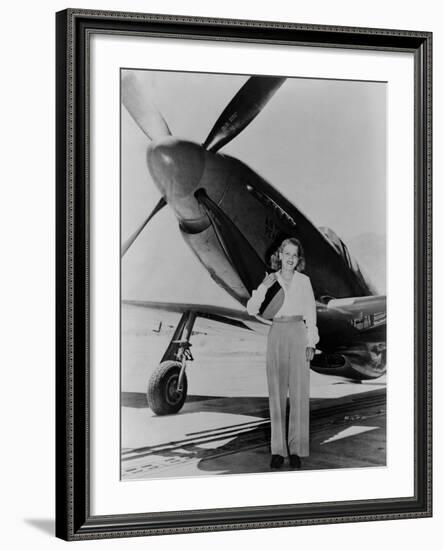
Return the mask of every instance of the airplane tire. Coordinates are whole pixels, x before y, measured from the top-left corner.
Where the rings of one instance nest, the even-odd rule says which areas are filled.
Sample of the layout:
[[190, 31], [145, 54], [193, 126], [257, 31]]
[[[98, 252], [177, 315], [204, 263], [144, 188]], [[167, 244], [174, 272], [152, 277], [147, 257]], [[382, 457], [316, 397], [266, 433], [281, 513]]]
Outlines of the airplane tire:
[[183, 379], [183, 390], [177, 393], [177, 384], [181, 366], [180, 362], [168, 360], [160, 364], [153, 373], [149, 380], [147, 390], [147, 397], [148, 405], [155, 414], [160, 415], [175, 414], [181, 409], [186, 399], [187, 393], [187, 378], [185, 373]]

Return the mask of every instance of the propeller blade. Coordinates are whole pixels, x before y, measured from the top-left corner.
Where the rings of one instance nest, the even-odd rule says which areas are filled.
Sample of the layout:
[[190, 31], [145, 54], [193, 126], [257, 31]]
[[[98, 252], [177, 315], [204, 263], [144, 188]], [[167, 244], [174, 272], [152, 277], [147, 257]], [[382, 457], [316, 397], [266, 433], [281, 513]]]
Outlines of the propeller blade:
[[150, 220], [154, 217], [154, 215], [158, 212], [167, 204], [165, 199], [162, 196], [159, 201], [150, 214], [146, 219], [140, 226], [125, 242], [122, 247], [121, 253], [121, 257], [123, 257], [136, 239]]
[[257, 76], [252, 76], [248, 80], [237, 93], [222, 113], [215, 124], [203, 145], [208, 150], [215, 152], [229, 142], [243, 130], [261, 111], [287, 78], [285, 77]]
[[172, 134], [164, 118], [152, 102], [147, 99], [146, 83], [133, 71], [128, 71], [122, 79], [122, 102], [134, 120], [147, 137], [152, 140], [157, 140]]
[[195, 195], [198, 201], [203, 207], [210, 220], [219, 241], [225, 253], [231, 264], [236, 270], [240, 278], [247, 290], [251, 293], [259, 284], [263, 279], [266, 269], [265, 264], [239, 229], [232, 221], [219, 207], [216, 203], [209, 198], [202, 188]]

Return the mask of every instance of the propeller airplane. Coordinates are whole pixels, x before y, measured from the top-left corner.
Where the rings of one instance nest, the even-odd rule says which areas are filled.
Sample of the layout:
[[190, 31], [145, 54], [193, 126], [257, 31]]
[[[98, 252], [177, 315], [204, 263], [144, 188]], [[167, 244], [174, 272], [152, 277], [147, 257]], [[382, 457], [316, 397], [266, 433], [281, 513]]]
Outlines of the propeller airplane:
[[240, 304], [241, 309], [162, 302], [129, 302], [155, 309], [178, 312], [181, 318], [159, 365], [149, 379], [147, 393], [149, 406], [158, 415], [177, 413], [182, 408], [187, 396], [186, 366], [193, 358], [190, 350], [192, 331], [196, 317], [203, 317], [245, 329], [263, 322], [248, 315], [244, 305], [270, 269], [270, 257], [284, 238], [296, 237], [303, 243], [306, 260], [306, 273], [311, 281], [317, 303], [317, 322], [320, 338], [311, 367], [316, 372], [358, 380], [378, 378], [386, 372], [386, 296], [378, 294], [349, 252], [343, 241], [329, 228], [316, 227], [297, 207], [247, 165], [235, 158], [219, 153], [220, 149], [243, 131], [262, 110], [287, 79], [279, 76], [251, 76], [223, 111], [202, 145], [173, 137], [165, 119], [150, 101], [136, 71], [125, 71], [122, 80], [122, 103], [148, 139], [147, 163], [150, 174], [161, 195], [158, 203], [135, 232], [123, 243], [121, 253], [123, 257], [151, 219], [167, 205], [173, 210], [183, 239], [216, 283]]

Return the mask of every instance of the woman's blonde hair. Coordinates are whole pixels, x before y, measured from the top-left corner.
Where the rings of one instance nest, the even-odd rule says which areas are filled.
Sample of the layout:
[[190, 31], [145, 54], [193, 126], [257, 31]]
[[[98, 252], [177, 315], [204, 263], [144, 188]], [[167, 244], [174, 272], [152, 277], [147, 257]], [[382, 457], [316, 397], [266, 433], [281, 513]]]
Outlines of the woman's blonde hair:
[[281, 261], [279, 255], [283, 250], [286, 245], [291, 244], [297, 247], [298, 255], [299, 256], [297, 265], [296, 270], [300, 272], [304, 271], [305, 267], [305, 257], [303, 248], [300, 241], [296, 238], [293, 237], [284, 239], [275, 252], [271, 256], [270, 262], [272, 269], [276, 271], [281, 268]]

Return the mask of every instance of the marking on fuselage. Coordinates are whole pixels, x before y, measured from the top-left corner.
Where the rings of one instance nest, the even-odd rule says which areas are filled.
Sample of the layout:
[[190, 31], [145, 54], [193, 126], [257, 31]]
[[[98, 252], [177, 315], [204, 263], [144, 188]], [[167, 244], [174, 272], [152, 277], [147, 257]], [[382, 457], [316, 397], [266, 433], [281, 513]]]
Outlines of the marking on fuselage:
[[363, 330], [378, 326], [386, 323], [386, 312], [378, 312], [380, 313], [368, 314], [364, 315], [363, 313], [360, 313], [359, 317], [352, 319], [351, 323], [355, 328], [359, 330]]
[[[258, 191], [252, 185], [247, 185], [247, 189], [249, 193], [253, 196], [266, 207], [271, 207], [279, 221], [286, 223], [293, 227], [297, 226], [295, 220], [284, 210], [272, 199], [268, 196]], [[270, 220], [275, 224], [271, 218], [266, 218]]]

